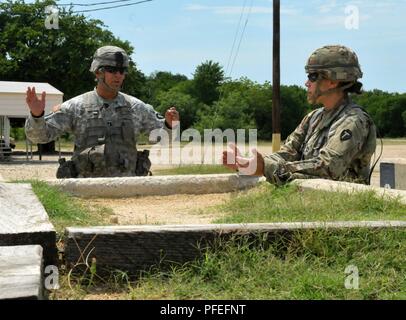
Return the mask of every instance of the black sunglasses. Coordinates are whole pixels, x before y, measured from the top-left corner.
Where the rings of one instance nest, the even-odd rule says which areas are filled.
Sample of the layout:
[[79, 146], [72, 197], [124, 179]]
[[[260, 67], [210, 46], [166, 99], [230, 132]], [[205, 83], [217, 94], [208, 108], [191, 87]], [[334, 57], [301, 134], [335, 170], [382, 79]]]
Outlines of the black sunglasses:
[[315, 82], [318, 80], [323, 78], [323, 75], [319, 73], [315, 72], [313, 73], [309, 73], [308, 75], [308, 79], [309, 81], [314, 83]]
[[124, 67], [105, 66], [103, 67], [102, 67], [104, 71], [114, 74], [114, 73], [118, 72], [122, 75], [123, 74], [127, 74], [128, 72], [128, 68]]

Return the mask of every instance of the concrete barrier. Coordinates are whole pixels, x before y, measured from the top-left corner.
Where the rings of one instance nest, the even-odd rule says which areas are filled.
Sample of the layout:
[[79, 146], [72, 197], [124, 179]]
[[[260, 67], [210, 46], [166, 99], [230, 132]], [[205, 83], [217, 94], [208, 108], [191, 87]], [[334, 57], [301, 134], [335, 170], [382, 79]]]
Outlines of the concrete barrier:
[[32, 299], [39, 300], [44, 299], [42, 255], [42, 247], [38, 245], [31, 245], [27, 246], [20, 246], [0, 247], [0, 299]]
[[33, 245], [41, 245], [44, 251], [44, 256], [45, 264], [50, 265], [55, 264], [56, 258], [56, 233], [54, 227], [50, 222], [47, 214], [44, 208], [32, 190], [31, 185], [25, 184], [0, 183], [0, 246]]
[[85, 198], [121, 198], [139, 196], [186, 194], [203, 194], [226, 193], [252, 187], [258, 184], [260, 179], [256, 177], [240, 176], [236, 174], [216, 174], [212, 175], [187, 175], [165, 176], [139, 177], [101, 178], [47, 180], [50, 185], [56, 186], [73, 195]]
[[313, 190], [320, 190], [334, 192], [358, 192], [373, 191], [379, 196], [387, 197], [389, 199], [399, 199], [400, 203], [406, 204], [406, 191], [400, 190], [395, 190], [377, 187], [359, 184], [350, 183], [346, 182], [341, 182], [329, 180], [317, 179], [311, 179], [307, 180], [296, 180], [291, 183], [294, 184], [304, 189]]
[[90, 265], [93, 261], [96, 265], [98, 274], [103, 274], [114, 269], [128, 272], [132, 275], [136, 275], [143, 270], [149, 270], [154, 264], [164, 268], [169, 265], [183, 263], [196, 259], [204, 252], [204, 248], [210, 247], [215, 239], [221, 239], [226, 240], [233, 236], [243, 235], [258, 239], [258, 235], [262, 234], [261, 239], [265, 238], [270, 242], [277, 240], [282, 236], [287, 237], [293, 236], [297, 232], [302, 232], [308, 230], [347, 230], [363, 228], [374, 229], [392, 229], [397, 228], [406, 229], [406, 221], [387, 221], [365, 222], [315, 222], [256, 224], [206, 225], [176, 225], [154, 226], [115, 226], [80, 228], [67, 228], [65, 240], [65, 259], [68, 269], [72, 268], [76, 271], [83, 271], [85, 261]]
[[380, 166], [380, 187], [390, 187], [391, 189], [406, 190], [406, 159], [397, 158], [395, 159], [385, 159], [381, 161]]

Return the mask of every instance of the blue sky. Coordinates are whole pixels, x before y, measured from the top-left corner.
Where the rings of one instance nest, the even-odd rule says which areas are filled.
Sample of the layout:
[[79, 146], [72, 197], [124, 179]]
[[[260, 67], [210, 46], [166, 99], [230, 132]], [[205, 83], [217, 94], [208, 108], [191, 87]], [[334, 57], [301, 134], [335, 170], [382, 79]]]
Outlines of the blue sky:
[[[242, 25], [245, 23], [250, 12], [245, 32], [235, 64], [231, 74], [232, 79], [244, 76], [261, 83], [272, 78], [272, 0], [154, 0], [154, 1], [127, 7], [89, 13], [85, 16], [102, 20], [114, 34], [124, 40], [128, 40], [135, 48], [133, 59], [144, 73], [148, 74], [157, 70], [162, 70], [185, 74], [191, 78], [197, 65], [206, 60], [218, 61], [226, 69], [240, 17], [243, 11]], [[287, 85], [295, 84], [303, 86], [305, 79], [304, 66], [308, 57], [313, 50], [326, 44], [342, 44], [353, 48], [358, 54], [364, 74], [363, 83], [366, 90], [377, 88], [394, 92], [406, 92], [406, 0], [357, 0], [353, 1], [337, 0], [281, 0], [281, 82]], [[350, 29], [345, 27], [351, 13], [345, 11], [348, 6], [355, 6], [359, 11], [359, 29]], [[72, 0], [72, 2], [83, 3], [102, 2], [99, 0]], [[229, 66], [227, 75], [231, 75]], [[78, 10], [84, 7], [74, 7]]]

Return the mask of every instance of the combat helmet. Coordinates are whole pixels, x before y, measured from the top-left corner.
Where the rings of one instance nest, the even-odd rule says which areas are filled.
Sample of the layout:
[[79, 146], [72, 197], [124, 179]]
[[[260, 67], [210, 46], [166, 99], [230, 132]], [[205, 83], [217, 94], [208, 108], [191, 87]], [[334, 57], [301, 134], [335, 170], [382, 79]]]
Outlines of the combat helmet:
[[321, 73], [326, 78], [333, 81], [348, 82], [355, 82], [363, 76], [357, 56], [354, 51], [347, 47], [340, 45], [329, 45], [318, 49], [311, 54], [305, 67], [306, 73]]
[[89, 70], [93, 72], [97, 71], [100, 67], [107, 66], [117, 67], [122, 68], [129, 68], [129, 59], [127, 53], [122, 48], [114, 46], [103, 46], [96, 50], [95, 55], [94, 53], [93, 60], [91, 66]]

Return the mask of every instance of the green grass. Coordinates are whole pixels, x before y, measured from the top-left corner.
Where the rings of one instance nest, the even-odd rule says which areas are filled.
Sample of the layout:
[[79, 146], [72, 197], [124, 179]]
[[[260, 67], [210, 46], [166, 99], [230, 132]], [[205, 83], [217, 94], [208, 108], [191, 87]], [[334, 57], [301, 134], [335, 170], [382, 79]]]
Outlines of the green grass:
[[[106, 294], [105, 298], [124, 299], [174, 299], [257, 300], [300, 299], [298, 300], [353, 299], [375, 300], [382, 299], [406, 299], [406, 232], [402, 230], [375, 230], [358, 229], [342, 231], [330, 231], [322, 230], [297, 232], [292, 237], [280, 236], [271, 243], [264, 241], [263, 237], [259, 236], [250, 240], [246, 238], [238, 238], [225, 242], [217, 242], [216, 247], [204, 253], [202, 258], [185, 264], [172, 267], [168, 272], [157, 267], [137, 280], [131, 280], [123, 273], [113, 273], [110, 278], [103, 281], [98, 280], [94, 286], [89, 286], [87, 277], [83, 283], [71, 279], [72, 291], [67, 284], [67, 277], [62, 277], [62, 289], [53, 295], [53, 299], [64, 299], [68, 298], [79, 299], [87, 298], [103, 289]], [[358, 289], [346, 289], [346, 280], [353, 284], [346, 269], [351, 266], [357, 268], [359, 274]]]
[[[365, 229], [328, 231], [324, 230], [296, 232], [292, 237], [280, 236], [273, 242], [265, 242], [261, 236], [250, 240], [246, 238], [236, 238], [229, 241], [218, 242], [216, 246], [204, 253], [202, 258], [182, 265], [176, 265], [167, 271], [157, 266], [136, 281], [123, 277], [124, 281], [108, 280], [102, 286], [116, 299], [317, 299], [406, 299], [406, 229], [371, 230]], [[266, 183], [256, 189], [235, 195], [228, 204], [219, 208], [230, 215], [219, 222], [238, 223], [286, 221], [371, 220], [405, 220], [406, 207], [397, 201], [389, 201], [377, 197], [372, 193], [364, 193], [357, 195], [321, 192], [299, 192], [293, 185], [278, 189]], [[64, 293], [60, 293], [59, 298], [70, 296], [80, 299], [95, 292], [95, 288], [82, 286], [77, 284], [74, 291], [65, 288]], [[357, 266], [359, 273], [359, 290], [347, 289], [344, 282], [351, 275], [344, 273], [348, 266]]]
[[[259, 241], [254, 246], [246, 241], [230, 241], [206, 253], [203, 259], [175, 268], [167, 273], [157, 270], [148, 274], [139, 282], [134, 285], [130, 285], [129, 296], [134, 299], [381, 299], [406, 299], [406, 233], [405, 229], [376, 231], [364, 229], [331, 231], [322, 230], [297, 233], [291, 238], [280, 238], [271, 244]], [[276, 188], [268, 184], [264, 184], [254, 190], [236, 196], [228, 203], [219, 208], [229, 216], [215, 222], [222, 223], [241, 223], [297, 221], [362, 220], [406, 220], [406, 206], [396, 201], [390, 201], [380, 198], [369, 192], [355, 195], [314, 191], [299, 192], [295, 186]], [[349, 290], [345, 288], [345, 269], [351, 265], [357, 266], [360, 274], [360, 290]]]
[[105, 225], [107, 217], [113, 213], [110, 209], [99, 206], [92, 206], [92, 207], [83, 205], [80, 200], [69, 195], [61, 191], [57, 188], [49, 185], [44, 182], [36, 180], [31, 180], [29, 181], [18, 181], [31, 183], [33, 190], [43, 205], [48, 214], [50, 220], [59, 234], [63, 233], [65, 227], [80, 226]]
[[[292, 239], [282, 238], [270, 245], [260, 240], [254, 245], [246, 241], [234, 241], [223, 244], [221, 248], [211, 250], [205, 254], [203, 259], [175, 268], [169, 272], [156, 271], [150, 273], [137, 283], [129, 283], [129, 297], [133, 299], [317, 299], [406, 299], [406, 262], [404, 258], [406, 253], [406, 231], [371, 231], [360, 229], [359, 230], [335, 232], [319, 231], [307, 231], [296, 235]], [[359, 272], [359, 290], [348, 290], [345, 286], [346, 278], [350, 275], [345, 273], [346, 268], [351, 265], [357, 267]]]
[[167, 169], [153, 170], [153, 175], [189, 175], [212, 174], [231, 174], [235, 172], [221, 165], [184, 165], [186, 166], [181, 166]]
[[[406, 230], [377, 230], [358, 229], [329, 231], [323, 230], [298, 232], [292, 237], [280, 237], [271, 243], [263, 241], [260, 237], [253, 241], [246, 238], [237, 238], [230, 241], [219, 243], [213, 248], [204, 253], [203, 258], [181, 265], [177, 265], [168, 271], [157, 266], [137, 280], [130, 279], [123, 273], [114, 273], [108, 278], [89, 284], [87, 275], [71, 280], [71, 289], [66, 275], [61, 274], [62, 289], [53, 294], [53, 299], [85, 299], [103, 290], [108, 298], [121, 299], [338, 299], [406, 299]], [[277, 188], [265, 183], [250, 191], [236, 193], [229, 202], [216, 208], [227, 216], [217, 222], [225, 223], [242, 223], [296, 221], [369, 220], [405, 220], [406, 206], [397, 201], [388, 201], [370, 192], [355, 195], [315, 191], [300, 192], [295, 185]], [[42, 182], [32, 181], [33, 188], [48, 212], [53, 223], [61, 230], [64, 226], [102, 224], [102, 215], [94, 215], [77, 200]], [[345, 289], [345, 282], [348, 275], [344, 272], [348, 266], [356, 266], [359, 271], [359, 290]]]
[[224, 213], [224, 217], [215, 221], [215, 223], [256, 223], [279, 222], [312, 221], [383, 220], [406, 220], [406, 206], [397, 200], [389, 200], [378, 196], [373, 192], [366, 192], [353, 194], [345, 193], [336, 193], [321, 191], [310, 191], [300, 192], [297, 186], [288, 186], [277, 188], [267, 183], [263, 183], [258, 187], [244, 194], [237, 195], [227, 203], [213, 209]]

